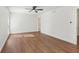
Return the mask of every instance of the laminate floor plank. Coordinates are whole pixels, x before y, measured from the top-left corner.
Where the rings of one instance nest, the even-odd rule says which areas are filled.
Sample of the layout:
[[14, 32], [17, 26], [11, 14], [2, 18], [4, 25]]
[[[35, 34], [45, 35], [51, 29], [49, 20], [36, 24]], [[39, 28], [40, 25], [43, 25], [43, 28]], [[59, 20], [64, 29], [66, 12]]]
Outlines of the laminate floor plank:
[[[51, 37], [47, 35], [37, 32], [33, 32], [33, 33], [29, 33], [16, 34], [12, 34], [8, 40], [7, 41], [2, 51], [2, 53], [78, 53], [79, 52], [79, 48], [75, 45], [61, 40], [53, 37]], [[28, 35], [29, 34], [29, 36], [22, 36], [24, 35]], [[33, 35], [30, 36], [30, 34], [31, 34]], [[19, 35], [21, 36], [18, 36]]]

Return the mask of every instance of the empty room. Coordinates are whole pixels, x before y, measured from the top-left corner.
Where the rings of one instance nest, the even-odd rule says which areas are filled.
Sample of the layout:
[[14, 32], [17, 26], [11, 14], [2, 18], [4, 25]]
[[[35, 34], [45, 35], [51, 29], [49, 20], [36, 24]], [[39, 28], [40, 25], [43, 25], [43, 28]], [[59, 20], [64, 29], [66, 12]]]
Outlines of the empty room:
[[79, 51], [79, 32], [78, 34], [79, 30], [79, 7], [77, 6], [73, 7], [75, 6], [0, 6], [0, 52], [3, 53], [78, 53]]

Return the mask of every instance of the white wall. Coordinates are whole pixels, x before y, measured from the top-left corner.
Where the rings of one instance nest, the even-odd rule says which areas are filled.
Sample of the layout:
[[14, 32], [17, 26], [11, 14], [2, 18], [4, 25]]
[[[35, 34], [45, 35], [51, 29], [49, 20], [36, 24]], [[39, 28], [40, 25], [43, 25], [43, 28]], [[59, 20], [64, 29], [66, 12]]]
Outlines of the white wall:
[[78, 24], [77, 29], [77, 35], [79, 35], [79, 8], [77, 11], [77, 17], [78, 15], [77, 19], [78, 17], [77, 22], [77, 26]]
[[7, 7], [0, 7], [0, 48], [2, 48], [4, 44], [5, 43], [7, 38], [8, 38], [9, 32], [9, 9], [8, 11]]
[[[77, 28], [77, 25], [76, 27], [77, 23], [77, 18], [76, 14], [77, 16], [76, 12], [76, 8], [74, 7], [64, 7], [57, 9], [53, 11], [47, 12], [42, 14], [41, 19], [41, 32], [54, 37], [58, 38], [71, 43], [76, 44], [77, 44], [77, 36], [76, 38], [77, 30], [76, 32]], [[70, 24], [70, 21], [72, 21], [72, 24]]]
[[10, 25], [11, 29], [11, 33], [16, 33], [29, 32], [33, 32], [38, 31], [37, 22], [38, 24], [38, 19], [37, 15], [33, 14], [21, 13], [11, 13], [11, 19], [10, 17], [11, 21], [11, 27]]

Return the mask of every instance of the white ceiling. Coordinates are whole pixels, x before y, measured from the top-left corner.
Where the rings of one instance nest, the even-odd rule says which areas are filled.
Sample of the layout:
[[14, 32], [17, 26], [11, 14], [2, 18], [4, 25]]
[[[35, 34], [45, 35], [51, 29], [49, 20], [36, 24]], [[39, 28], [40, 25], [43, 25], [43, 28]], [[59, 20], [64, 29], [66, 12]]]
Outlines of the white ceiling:
[[[27, 13], [36, 13], [32, 11], [33, 12], [29, 12], [30, 8], [31, 10], [33, 6], [11, 6], [10, 8], [9, 6], [10, 12], [14, 12]], [[38, 6], [37, 9], [45, 9], [43, 11], [39, 11], [39, 13], [47, 12], [48, 11], [56, 9], [62, 7], [60, 6]]]

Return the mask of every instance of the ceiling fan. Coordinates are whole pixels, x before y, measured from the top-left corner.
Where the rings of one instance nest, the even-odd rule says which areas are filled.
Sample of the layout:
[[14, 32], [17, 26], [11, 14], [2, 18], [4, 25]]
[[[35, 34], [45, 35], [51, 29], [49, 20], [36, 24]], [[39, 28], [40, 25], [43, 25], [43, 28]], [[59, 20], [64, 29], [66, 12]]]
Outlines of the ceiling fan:
[[[32, 9], [31, 8], [29, 12], [35, 11], [35, 13], [38, 13], [39, 11], [43, 11], [43, 9], [37, 9], [38, 6], [33, 6]], [[26, 9], [27, 11], [27, 8]]]

